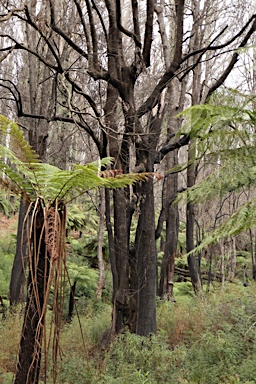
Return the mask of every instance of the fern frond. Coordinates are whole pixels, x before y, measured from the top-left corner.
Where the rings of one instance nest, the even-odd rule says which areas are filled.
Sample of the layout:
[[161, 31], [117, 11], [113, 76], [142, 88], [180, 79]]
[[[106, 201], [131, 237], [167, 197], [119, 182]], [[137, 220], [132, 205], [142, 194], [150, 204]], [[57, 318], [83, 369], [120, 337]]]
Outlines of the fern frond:
[[[4, 116], [0, 115], [0, 126], [1, 140], [1, 144], [10, 149], [21, 162], [28, 165], [32, 163], [40, 162], [37, 153], [33, 150], [31, 146], [24, 138], [23, 132], [19, 129], [18, 124], [14, 122], [9, 120]], [[8, 145], [5, 144], [8, 143]]]
[[26, 193], [32, 199], [40, 196], [44, 201], [51, 201], [62, 200], [65, 202], [70, 201], [83, 194], [90, 189], [99, 187], [114, 188], [121, 188], [139, 181], [144, 181], [151, 177], [155, 177], [159, 180], [161, 175], [154, 173], [137, 173], [123, 174], [119, 171], [108, 171], [113, 173], [108, 174], [100, 171], [101, 166], [106, 166], [113, 162], [113, 158], [107, 158], [84, 165], [75, 165], [72, 170], [63, 170], [48, 164], [41, 163], [36, 153], [24, 139], [23, 132], [18, 128], [17, 124], [12, 122], [0, 115], [0, 132], [4, 133], [1, 137], [0, 148], [0, 172], [5, 175], [0, 182], [7, 188], [11, 188], [18, 194]]
[[256, 187], [256, 152], [254, 148], [241, 148], [234, 151], [229, 151], [228, 156], [230, 157], [220, 165], [216, 165], [217, 168], [209, 175], [192, 187], [186, 191], [181, 193], [177, 198], [176, 201], [186, 200], [194, 203], [201, 202], [212, 199], [219, 196], [224, 196], [228, 193], [238, 191], [244, 188]]
[[238, 190], [242, 188], [249, 188], [256, 185], [256, 137], [255, 132], [256, 114], [251, 105], [252, 97], [239, 95], [240, 102], [239, 106], [221, 105], [214, 105], [210, 104], [193, 106], [182, 113], [187, 121], [182, 129], [182, 133], [186, 133], [195, 138], [194, 142], [196, 147], [196, 156], [195, 162], [204, 157], [204, 164], [216, 162], [216, 170], [195, 186], [178, 196], [177, 201], [186, 199], [189, 201], [197, 202], [211, 199], [217, 196], [223, 196], [227, 193]]

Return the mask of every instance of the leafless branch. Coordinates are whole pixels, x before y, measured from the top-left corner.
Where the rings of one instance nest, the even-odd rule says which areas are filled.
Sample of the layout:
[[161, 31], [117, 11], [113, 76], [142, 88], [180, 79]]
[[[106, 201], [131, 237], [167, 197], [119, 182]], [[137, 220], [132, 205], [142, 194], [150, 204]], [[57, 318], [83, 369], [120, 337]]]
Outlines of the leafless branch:
[[8, 20], [12, 17], [14, 13], [16, 13], [24, 11], [25, 7], [25, 5], [20, 6], [22, 7], [15, 8], [9, 11], [8, 12], [5, 16], [1, 16], [0, 18], [0, 22], [3, 22]]

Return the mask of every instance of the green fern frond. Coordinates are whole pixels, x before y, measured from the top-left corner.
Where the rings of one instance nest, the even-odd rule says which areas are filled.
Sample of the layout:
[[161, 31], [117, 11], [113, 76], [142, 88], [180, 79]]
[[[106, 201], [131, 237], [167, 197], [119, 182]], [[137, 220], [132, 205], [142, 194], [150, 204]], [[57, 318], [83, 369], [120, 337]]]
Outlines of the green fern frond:
[[114, 177], [101, 177], [100, 166], [106, 166], [113, 162], [113, 158], [108, 158], [84, 165], [75, 165], [72, 170], [63, 170], [48, 164], [41, 163], [36, 153], [24, 138], [23, 132], [18, 128], [17, 124], [12, 122], [0, 115], [0, 131], [2, 134], [0, 144], [0, 173], [1, 171], [0, 183], [6, 188], [11, 189], [18, 194], [26, 194], [30, 199], [34, 199], [39, 196], [46, 201], [62, 200], [68, 202], [80, 196], [90, 189], [99, 187], [114, 188], [121, 188], [139, 181], [145, 181], [154, 174], [146, 173], [137, 174], [133, 173], [129, 174], [121, 174]]
[[[204, 158], [204, 164], [211, 163], [216, 163], [216, 169], [194, 186], [178, 196], [176, 201], [185, 200], [197, 203], [219, 197], [223, 197], [231, 192], [243, 190], [249, 190], [256, 185], [256, 112], [254, 111], [255, 99], [255, 95], [244, 95], [230, 90], [228, 96], [222, 100], [215, 95], [211, 99], [216, 103], [191, 107], [182, 114], [186, 121], [181, 133], [185, 133], [195, 140], [197, 159]], [[190, 253], [197, 252], [213, 243], [219, 242], [220, 239], [232, 236], [256, 226], [256, 218], [255, 214], [256, 204], [256, 197], [243, 205], [217, 229], [206, 236], [202, 243]]]
[[[181, 114], [186, 119], [186, 123], [182, 129], [182, 133], [186, 133], [195, 138], [194, 142], [196, 147], [196, 162], [204, 157], [204, 164], [215, 162], [217, 169], [193, 187], [187, 191], [178, 196], [177, 201], [186, 199], [189, 201], [197, 202], [211, 199], [217, 196], [223, 196], [227, 193], [238, 190], [242, 188], [249, 188], [256, 185], [256, 139], [255, 130], [256, 114], [253, 108], [252, 100], [256, 99], [251, 96], [239, 94], [239, 107], [227, 105], [214, 105], [210, 104], [193, 106], [185, 111]], [[230, 95], [234, 98], [234, 94], [230, 91]]]
[[196, 203], [212, 199], [220, 196], [221, 197], [228, 193], [238, 191], [244, 188], [256, 187], [256, 152], [254, 148], [239, 148], [228, 153], [229, 158], [221, 165], [217, 165], [216, 170], [192, 187], [186, 191], [181, 193], [177, 198], [176, 202], [185, 200]]
[[10, 149], [21, 162], [26, 164], [35, 163], [40, 161], [36, 153], [25, 139], [22, 130], [20, 130], [18, 126], [15, 122], [8, 120], [5, 116], [0, 115], [0, 124], [1, 142], [2, 146], [6, 148], [6, 150]]

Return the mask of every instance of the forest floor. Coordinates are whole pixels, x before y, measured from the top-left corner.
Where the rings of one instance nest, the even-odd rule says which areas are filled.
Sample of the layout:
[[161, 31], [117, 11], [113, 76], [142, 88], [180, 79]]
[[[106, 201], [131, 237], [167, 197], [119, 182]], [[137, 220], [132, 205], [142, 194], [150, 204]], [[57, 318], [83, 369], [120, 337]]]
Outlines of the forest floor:
[[[157, 300], [157, 334], [147, 338], [134, 335], [127, 332], [115, 338], [108, 347], [102, 345], [102, 336], [111, 323], [111, 302], [107, 297], [100, 303], [92, 297], [80, 303], [79, 311], [80, 315], [68, 323], [63, 322], [60, 339], [60, 346], [57, 363], [53, 363], [52, 346], [47, 343], [51, 328], [51, 310], [48, 311], [47, 324], [46, 346], [43, 352], [44, 358], [42, 363], [40, 384], [44, 383], [53, 384], [52, 371], [58, 372], [56, 384], [159, 384], [173, 383], [184, 384], [252, 384], [256, 382], [256, 284], [252, 283], [244, 288], [242, 283], [227, 283], [223, 290], [217, 286], [213, 288], [210, 294], [200, 298], [194, 296], [191, 289], [180, 290], [175, 303]], [[7, 310], [4, 317], [0, 312], [0, 384], [12, 384], [23, 319], [21, 306], [11, 313]], [[12, 259], [10, 255], [13, 251], [15, 242], [11, 240], [15, 233], [15, 220], [1, 220], [0, 247], [0, 274], [3, 269], [1, 259], [5, 260], [10, 271]], [[4, 272], [0, 281], [0, 289], [6, 289], [9, 277], [5, 281], [3, 277], [9, 273]]]

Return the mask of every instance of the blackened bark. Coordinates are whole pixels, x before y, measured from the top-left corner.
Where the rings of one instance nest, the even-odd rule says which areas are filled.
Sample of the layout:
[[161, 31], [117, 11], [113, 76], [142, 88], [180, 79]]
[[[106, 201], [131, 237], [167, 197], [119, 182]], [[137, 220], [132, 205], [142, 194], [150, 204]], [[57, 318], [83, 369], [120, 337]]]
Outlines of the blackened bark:
[[35, 221], [33, 227], [31, 254], [30, 260], [28, 281], [27, 288], [27, 300], [23, 326], [20, 344], [18, 360], [16, 374], [14, 384], [37, 384], [39, 381], [41, 354], [42, 336], [45, 323], [44, 308], [45, 291], [48, 280], [49, 270], [49, 261], [46, 249], [45, 240], [45, 235], [43, 228], [43, 221], [44, 221], [42, 208], [38, 206]]
[[27, 237], [26, 230], [23, 231], [23, 224], [29, 205], [25, 199], [21, 198], [20, 203], [17, 236], [16, 251], [15, 255], [11, 274], [10, 289], [10, 305], [17, 304], [22, 296], [22, 292], [25, 280], [25, 270], [27, 262]]
[[152, 333], [156, 333], [156, 295], [157, 281], [156, 276], [157, 262], [155, 242], [155, 230], [154, 219], [155, 221], [153, 186], [153, 180], [151, 179], [147, 182], [143, 183], [140, 190], [141, 201], [140, 208], [140, 215], [137, 230], [135, 244], [135, 248], [137, 263], [138, 282], [137, 293], [137, 323], [136, 332], [138, 335], [147, 336]]
[[[178, 173], [167, 175], [166, 188], [166, 197], [165, 201], [166, 211], [166, 241], [165, 245], [164, 256], [161, 268], [161, 273], [159, 291], [159, 296], [164, 299], [174, 300], [173, 290], [174, 278], [174, 267], [177, 247], [179, 227], [179, 218], [178, 205], [173, 203], [177, 193], [178, 185]], [[167, 168], [171, 168], [177, 164], [177, 150], [167, 155], [170, 157]]]
[[69, 303], [69, 307], [67, 319], [68, 322], [71, 322], [73, 316], [75, 300], [75, 296], [76, 280], [73, 285], [70, 288]]
[[252, 230], [250, 228], [249, 232], [250, 238], [251, 252], [252, 268], [252, 276], [253, 280], [256, 280], [256, 267], [255, 250], [255, 246], [253, 236]]
[[[194, 247], [194, 224], [195, 220], [194, 215], [194, 204], [188, 201], [186, 209], [186, 248], [187, 252], [193, 251]], [[190, 273], [192, 285], [195, 292], [196, 293], [200, 292], [202, 288], [201, 283], [199, 272], [198, 263], [196, 256], [193, 253], [188, 256], [188, 265]], [[187, 188], [194, 186], [195, 182], [195, 166], [192, 162], [189, 166], [187, 170]], [[194, 145], [193, 141], [189, 144], [188, 155], [188, 159], [190, 160], [195, 158], [194, 153]]]
[[117, 290], [114, 297], [115, 317], [115, 331], [118, 333], [123, 329], [127, 322], [127, 318], [128, 314], [127, 309], [127, 303], [129, 287], [128, 272], [129, 263], [128, 244], [127, 214], [127, 208], [126, 210], [127, 203], [125, 191], [124, 189], [114, 191], [114, 231], [115, 235], [114, 239], [115, 253], [116, 268], [118, 277], [118, 285]]

